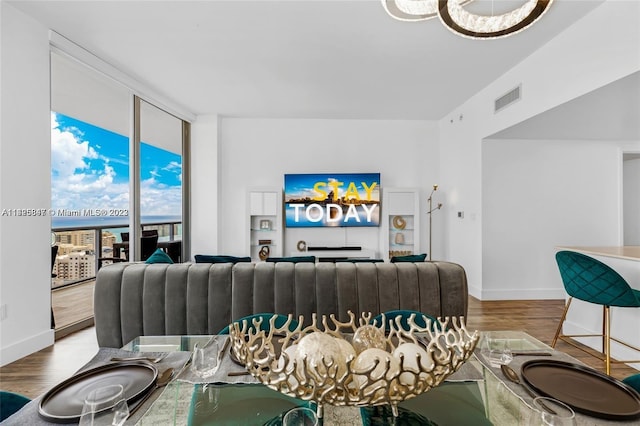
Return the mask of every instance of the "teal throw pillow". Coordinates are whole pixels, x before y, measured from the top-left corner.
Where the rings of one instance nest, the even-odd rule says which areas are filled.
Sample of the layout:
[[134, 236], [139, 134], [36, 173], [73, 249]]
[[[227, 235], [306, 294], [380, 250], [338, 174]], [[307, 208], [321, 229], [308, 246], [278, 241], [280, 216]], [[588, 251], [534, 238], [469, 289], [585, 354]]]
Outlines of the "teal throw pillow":
[[247, 262], [251, 262], [251, 258], [248, 256], [244, 257], [240, 257], [225, 255], [195, 255], [194, 257], [196, 263], [232, 263]]
[[172, 264], [174, 263], [167, 253], [165, 253], [162, 249], [158, 248], [146, 261], [145, 263], [148, 264], [163, 263]]
[[266, 262], [285, 262], [302, 263], [307, 262], [311, 263], [315, 263], [317, 257], [313, 256], [295, 256], [293, 257], [270, 257], [266, 259]]
[[392, 257], [390, 260], [391, 263], [402, 262], [424, 262], [426, 258], [426, 253], [422, 253], [424, 254], [415, 255], [397, 256]]

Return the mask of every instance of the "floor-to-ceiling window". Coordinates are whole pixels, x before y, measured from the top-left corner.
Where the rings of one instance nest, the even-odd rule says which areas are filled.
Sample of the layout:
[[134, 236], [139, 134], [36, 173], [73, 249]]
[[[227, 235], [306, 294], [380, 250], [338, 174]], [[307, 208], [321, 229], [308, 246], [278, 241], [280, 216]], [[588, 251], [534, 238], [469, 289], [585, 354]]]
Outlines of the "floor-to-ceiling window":
[[[184, 121], [139, 98], [127, 87], [64, 55], [51, 52], [51, 106], [52, 244], [56, 246], [52, 248], [52, 301], [56, 329], [93, 316], [93, 280], [99, 267], [122, 258], [133, 260], [140, 259], [139, 251], [127, 250], [129, 236], [141, 236], [145, 231], [158, 233], [158, 246], [167, 251], [177, 261], [182, 259], [184, 217], [183, 150], [189, 148], [184, 136]], [[61, 297], [62, 292], [75, 294], [71, 299]]]
[[179, 261], [181, 256], [182, 222], [182, 178], [183, 174], [182, 161], [182, 121], [149, 103], [141, 100], [140, 109], [140, 132], [141, 136], [140, 151], [140, 197], [140, 212], [142, 228], [146, 231], [157, 230], [159, 245], [170, 254], [174, 261]]
[[128, 230], [129, 170], [128, 137], [52, 110], [51, 121], [52, 227], [58, 248], [57, 259], [53, 267], [55, 287], [95, 276], [98, 259], [112, 255], [113, 242], [121, 241], [120, 233]]

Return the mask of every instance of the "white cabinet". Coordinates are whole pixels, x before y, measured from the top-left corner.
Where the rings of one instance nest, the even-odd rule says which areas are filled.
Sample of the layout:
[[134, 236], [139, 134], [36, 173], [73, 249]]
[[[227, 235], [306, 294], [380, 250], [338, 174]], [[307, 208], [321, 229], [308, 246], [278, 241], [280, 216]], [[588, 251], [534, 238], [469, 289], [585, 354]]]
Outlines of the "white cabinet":
[[282, 189], [278, 188], [251, 188], [248, 192], [247, 200], [248, 212], [249, 246], [249, 252], [253, 261], [260, 261], [267, 257], [278, 257], [282, 256], [283, 237], [282, 204]]
[[383, 201], [382, 206], [383, 216], [382, 227], [384, 246], [383, 253], [387, 261], [394, 256], [420, 254], [420, 212], [419, 189], [415, 188], [383, 188]]

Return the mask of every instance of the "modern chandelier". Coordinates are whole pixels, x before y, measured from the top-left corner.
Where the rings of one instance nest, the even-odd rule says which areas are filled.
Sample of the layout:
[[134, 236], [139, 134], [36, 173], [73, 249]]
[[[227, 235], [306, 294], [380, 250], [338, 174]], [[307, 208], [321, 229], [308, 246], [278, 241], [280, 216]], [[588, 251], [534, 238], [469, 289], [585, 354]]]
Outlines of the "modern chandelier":
[[518, 8], [504, 14], [487, 16], [470, 13], [462, 7], [473, 0], [382, 0], [383, 7], [393, 18], [404, 21], [421, 21], [430, 19], [438, 16], [442, 23], [453, 32], [464, 37], [479, 39], [488, 39], [504, 37], [521, 31], [537, 21], [549, 8], [553, 0], [528, 0]]

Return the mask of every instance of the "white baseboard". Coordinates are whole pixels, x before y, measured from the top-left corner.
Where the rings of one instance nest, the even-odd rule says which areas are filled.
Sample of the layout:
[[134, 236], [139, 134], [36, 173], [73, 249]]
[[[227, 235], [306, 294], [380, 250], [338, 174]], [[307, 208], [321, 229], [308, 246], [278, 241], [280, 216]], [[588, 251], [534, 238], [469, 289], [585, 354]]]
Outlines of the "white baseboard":
[[17, 360], [54, 344], [54, 330], [48, 330], [46, 331], [16, 343], [0, 349], [0, 366], [4, 366]]
[[477, 299], [483, 300], [482, 299], [482, 289], [478, 287], [472, 286], [468, 286], [468, 290], [469, 294]]
[[552, 288], [535, 288], [531, 289], [486, 289], [482, 290], [480, 300], [558, 300], [560, 299], [564, 300], [566, 296], [564, 289]]

